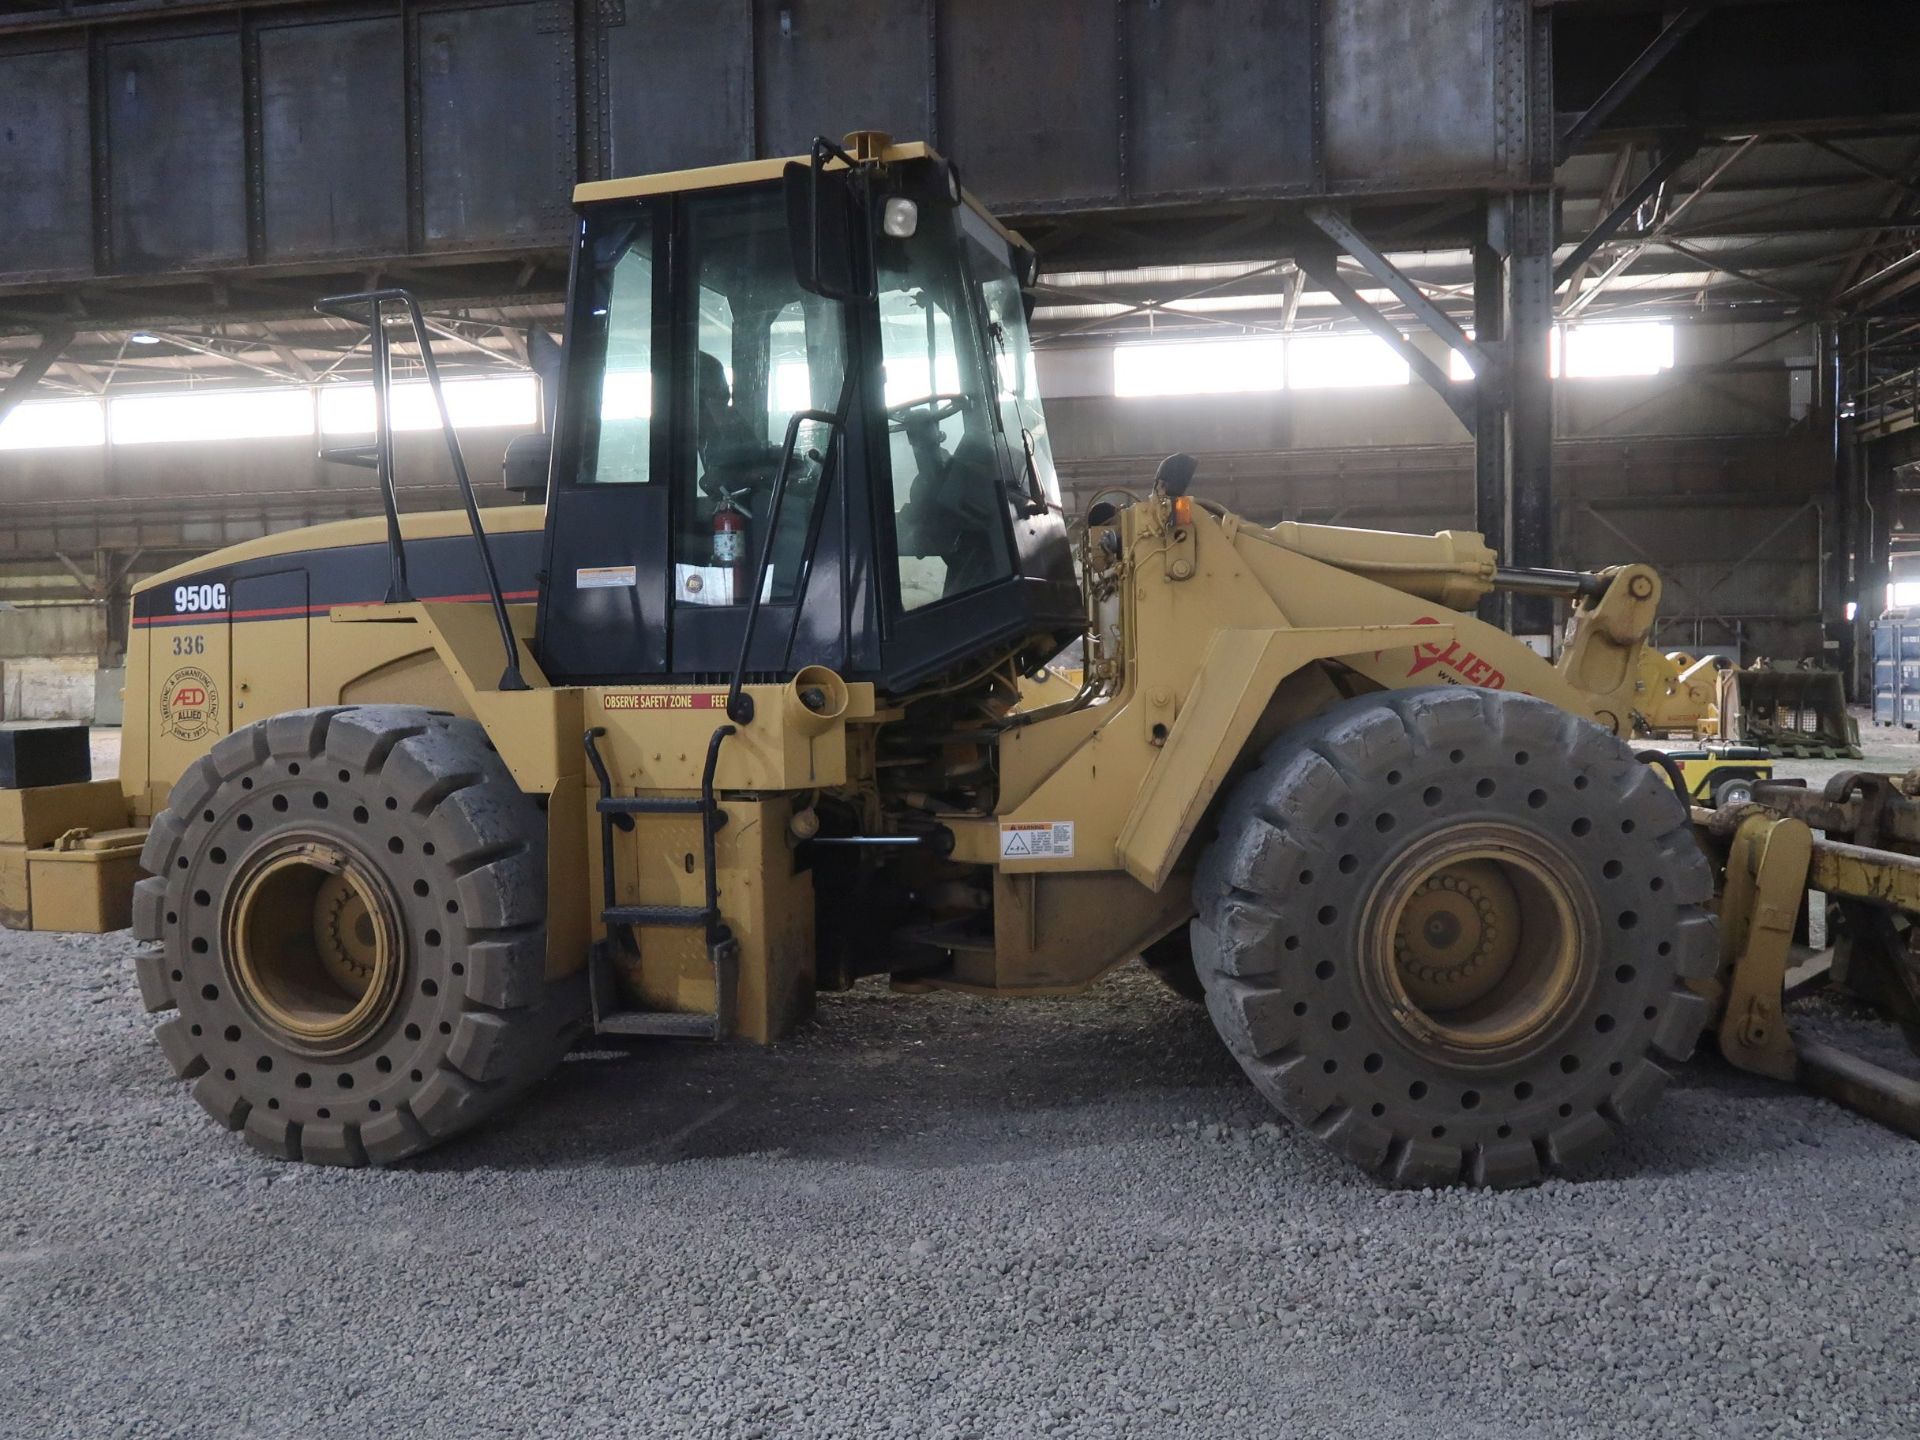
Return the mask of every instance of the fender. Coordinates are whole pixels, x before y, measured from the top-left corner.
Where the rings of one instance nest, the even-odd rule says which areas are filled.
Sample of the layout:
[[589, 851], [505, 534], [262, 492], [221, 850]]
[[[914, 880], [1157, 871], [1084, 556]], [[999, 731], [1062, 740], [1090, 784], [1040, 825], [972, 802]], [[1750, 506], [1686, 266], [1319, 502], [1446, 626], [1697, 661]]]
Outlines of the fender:
[[1379, 625], [1278, 630], [1222, 630], [1214, 634], [1194, 686], [1137, 793], [1117, 840], [1117, 858], [1129, 875], [1157, 892], [1166, 882], [1201, 819], [1244, 747], [1282, 680], [1311, 663], [1352, 655], [1447, 643], [1454, 627], [1430, 622], [1418, 625]]

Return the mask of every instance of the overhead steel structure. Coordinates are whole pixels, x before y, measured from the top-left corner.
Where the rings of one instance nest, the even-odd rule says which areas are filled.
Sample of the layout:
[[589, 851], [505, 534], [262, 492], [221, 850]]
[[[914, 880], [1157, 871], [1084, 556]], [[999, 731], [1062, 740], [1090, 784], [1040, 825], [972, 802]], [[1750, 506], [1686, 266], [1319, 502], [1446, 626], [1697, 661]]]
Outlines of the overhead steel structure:
[[[1512, 564], [1550, 565], [1551, 386], [1546, 354], [1557, 307], [1581, 313], [1698, 292], [1742, 313], [1802, 316], [1857, 289], [1874, 246], [1905, 241], [1920, 101], [1907, 81], [1920, 54], [1920, 20], [1902, 0], [1747, 0], [1674, 6], [1647, 0], [1025, 0], [267, 0], [0, 0], [0, 183], [11, 221], [0, 250], [0, 356], [14, 364], [0, 412], [38, 384], [98, 390], [103, 378], [218, 368], [311, 384], [352, 349], [308, 308], [316, 293], [402, 283], [430, 302], [438, 331], [475, 364], [530, 364], [562, 283], [569, 191], [575, 180], [803, 151], [813, 135], [873, 126], [928, 139], [958, 159], [969, 185], [1035, 241], [1058, 302], [1041, 333], [1203, 323], [1282, 330], [1337, 306], [1402, 350], [1476, 437], [1478, 523]], [[1705, 203], [1771, 176], [1786, 205], [1818, 177], [1777, 159], [1783, 146], [1867, 187], [1845, 214], [1816, 199], [1799, 215], [1748, 203], [1746, 224], [1801, 226], [1798, 247], [1755, 257], [1740, 206]], [[1462, 387], [1400, 336], [1408, 324], [1428, 326], [1468, 359], [1477, 380]], [[1156, 279], [1153, 267], [1228, 267], [1212, 280]], [[1544, 629], [1544, 605], [1522, 597], [1518, 628]], [[163, 343], [128, 353], [134, 328]], [[1210, 313], [1199, 300], [1248, 302]]]

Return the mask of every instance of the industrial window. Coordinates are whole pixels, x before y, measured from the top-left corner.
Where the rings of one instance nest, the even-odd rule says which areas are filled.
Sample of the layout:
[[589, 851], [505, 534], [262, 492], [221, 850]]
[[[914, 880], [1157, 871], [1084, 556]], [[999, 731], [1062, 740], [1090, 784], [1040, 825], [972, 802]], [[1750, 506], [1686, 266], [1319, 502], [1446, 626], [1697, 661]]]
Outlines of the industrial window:
[[1288, 340], [1287, 357], [1288, 388], [1295, 390], [1403, 386], [1410, 383], [1411, 371], [1403, 357], [1384, 341], [1373, 335], [1300, 337]]
[[[1553, 327], [1549, 339], [1549, 372], [1553, 378], [1584, 379], [1656, 376], [1675, 364], [1674, 326], [1659, 321]], [[1456, 382], [1472, 379], [1472, 371], [1458, 352], [1449, 352], [1449, 374]]]
[[1375, 335], [1313, 336], [1157, 342], [1118, 346], [1114, 352], [1114, 394], [1123, 397], [1239, 393], [1357, 387], [1400, 386], [1410, 383], [1410, 370], [1403, 358]]
[[[528, 427], [538, 424], [538, 392], [533, 376], [448, 380], [442, 384], [450, 417], [457, 429], [497, 426]], [[372, 386], [357, 383], [323, 386], [319, 393], [319, 419], [322, 432], [331, 435], [371, 434], [375, 426]], [[436, 429], [441, 425], [430, 387], [424, 380], [395, 384], [391, 391], [391, 423], [396, 432]]]
[[105, 442], [106, 428], [104, 405], [96, 400], [25, 402], [11, 411], [0, 423], [0, 450], [14, 450], [98, 446]]
[[1114, 350], [1114, 395], [1129, 397], [1275, 391], [1286, 387], [1285, 341], [1277, 338], [1169, 342], [1122, 345]]
[[249, 391], [213, 391], [125, 396], [111, 400], [108, 409], [108, 435], [115, 446], [161, 442], [223, 440], [312, 436], [315, 422], [313, 393], [308, 388], [288, 388], [277, 390]]

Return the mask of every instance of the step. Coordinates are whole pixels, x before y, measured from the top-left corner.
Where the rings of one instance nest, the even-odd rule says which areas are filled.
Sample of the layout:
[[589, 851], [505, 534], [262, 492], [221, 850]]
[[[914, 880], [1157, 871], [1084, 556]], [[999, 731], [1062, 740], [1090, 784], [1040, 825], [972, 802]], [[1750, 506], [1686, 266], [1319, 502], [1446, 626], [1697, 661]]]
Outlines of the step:
[[619, 796], [599, 798], [596, 802], [596, 809], [603, 814], [701, 814], [705, 804], [700, 797], [661, 797]]
[[597, 1033], [712, 1040], [717, 1037], [715, 1017], [709, 1014], [641, 1011], [640, 1010], [614, 1012], [600, 1016], [595, 1027]]
[[715, 912], [705, 907], [685, 906], [639, 905], [635, 906], [614, 906], [603, 911], [603, 920], [607, 925], [623, 924], [627, 925], [693, 928], [705, 926], [716, 917]]

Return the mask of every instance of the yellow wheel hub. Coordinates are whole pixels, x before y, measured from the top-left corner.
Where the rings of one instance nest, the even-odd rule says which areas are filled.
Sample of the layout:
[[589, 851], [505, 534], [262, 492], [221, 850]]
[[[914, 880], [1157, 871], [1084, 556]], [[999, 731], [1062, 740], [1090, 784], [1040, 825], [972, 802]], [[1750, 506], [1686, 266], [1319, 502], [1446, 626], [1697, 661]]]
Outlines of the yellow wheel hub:
[[1360, 960], [1363, 992], [1410, 1047], [1443, 1064], [1466, 1068], [1501, 1064], [1546, 1044], [1590, 990], [1600, 954], [1598, 918], [1592, 891], [1571, 860], [1529, 832], [1494, 821], [1451, 826], [1421, 839], [1396, 858], [1366, 899]]
[[1439, 870], [1422, 880], [1408, 900], [1394, 935], [1395, 960], [1411, 999], [1423, 1009], [1454, 1009], [1482, 998], [1498, 982], [1512, 961], [1520, 933], [1520, 905], [1513, 886], [1493, 861], [1466, 861]]
[[342, 872], [328, 876], [320, 885], [315, 901], [314, 931], [320, 958], [329, 973], [346, 991], [363, 991], [372, 976], [378, 956], [378, 936], [373, 917], [363, 896], [357, 891]]
[[293, 1049], [318, 1056], [349, 1052], [369, 1038], [390, 1015], [399, 995], [405, 957], [399, 908], [380, 873], [355, 852], [326, 837], [295, 833], [278, 835], [240, 862], [223, 904], [222, 933], [225, 969], [238, 999], [258, 1023]]

